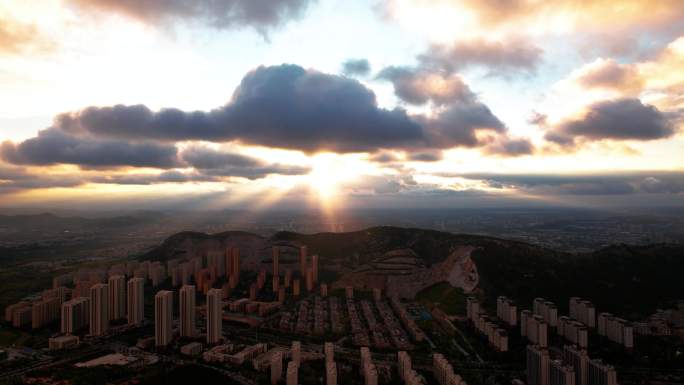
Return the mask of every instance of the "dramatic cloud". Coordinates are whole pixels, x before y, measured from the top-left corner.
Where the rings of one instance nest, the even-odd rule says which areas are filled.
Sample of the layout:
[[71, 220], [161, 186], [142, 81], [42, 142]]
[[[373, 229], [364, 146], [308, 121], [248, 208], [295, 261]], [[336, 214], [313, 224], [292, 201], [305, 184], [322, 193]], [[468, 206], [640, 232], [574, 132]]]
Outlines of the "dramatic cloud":
[[276, 1], [268, 0], [197, 0], [193, 1], [175, 0], [67, 0], [67, 2], [81, 9], [118, 13], [153, 25], [171, 23], [177, 21], [200, 23], [217, 28], [229, 28], [245, 26], [251, 26], [262, 32], [285, 23], [289, 20], [299, 17], [313, 0], [280, 0]]
[[342, 74], [349, 76], [367, 76], [371, 71], [371, 67], [369, 61], [366, 59], [350, 59], [345, 61], [342, 65]]
[[186, 140], [237, 141], [242, 143], [308, 151], [360, 152], [385, 147], [415, 146], [425, 140], [423, 129], [401, 109], [387, 110], [378, 107], [374, 93], [357, 81], [345, 77], [326, 74], [292, 65], [270, 67], [260, 67], [246, 75], [233, 95], [231, 103], [210, 112], [185, 112], [175, 109], [166, 109], [155, 113], [144, 106], [91, 107], [76, 113], [64, 114], [56, 118], [55, 126], [66, 132], [104, 137], [134, 139], [152, 139], [172, 141]]
[[449, 45], [433, 45], [426, 52], [418, 57], [422, 67], [450, 72], [455, 72], [468, 67], [479, 66], [486, 67], [491, 75], [507, 76], [514, 72], [534, 72], [542, 57], [541, 49], [522, 39], [515, 39], [502, 42], [478, 39], [459, 41]]
[[668, 117], [653, 106], [643, 104], [639, 99], [620, 99], [614, 100], [597, 102], [587, 107], [582, 116], [566, 120], [547, 131], [545, 138], [550, 141], [563, 145], [575, 145], [578, 139], [593, 141], [606, 139], [619, 140], [652, 140], [670, 137], [674, 134], [675, 130]]
[[426, 129], [427, 142], [434, 148], [448, 148], [461, 146], [472, 147], [487, 145], [492, 139], [484, 140], [477, 136], [479, 131], [485, 131], [496, 135], [496, 145], [489, 145], [488, 152], [503, 155], [518, 155], [532, 152], [531, 142], [522, 140], [513, 140], [509, 138], [505, 124], [498, 119], [487, 106], [482, 103], [458, 74], [446, 74], [442, 71], [430, 72], [420, 68], [402, 67], [386, 67], [378, 73], [377, 78], [390, 81], [393, 85], [395, 94], [405, 102], [418, 105], [430, 103], [435, 107], [435, 112], [430, 116], [414, 116], [415, 120], [421, 123]]
[[259, 159], [240, 154], [220, 151], [203, 146], [193, 146], [184, 150], [181, 154], [181, 158], [191, 166], [201, 171], [202, 174], [213, 176], [240, 177], [251, 179], [259, 179], [271, 174], [290, 175], [301, 175], [309, 173], [311, 170], [307, 167], [290, 165], [270, 164]]
[[50, 128], [40, 132], [38, 136], [27, 140], [17, 145], [7, 141], [0, 146], [0, 157], [9, 163], [24, 165], [40, 165], [73, 164], [88, 168], [129, 166], [167, 168], [178, 166], [177, 150], [175, 146], [152, 143], [130, 143], [125, 141], [107, 140], [102, 140], [72, 136], [54, 128]]
[[[382, 75], [392, 79], [398, 93], [406, 92], [413, 100], [429, 102], [438, 108], [430, 115], [409, 115], [402, 109], [389, 110], [378, 107], [375, 94], [358, 81], [347, 77], [326, 74], [292, 65], [259, 67], [245, 76], [235, 91], [229, 104], [207, 112], [186, 112], [176, 109], [166, 109], [156, 112], [142, 105], [103, 107], [90, 107], [78, 112], [61, 114], [55, 118], [52, 127], [19, 144], [4, 143], [1, 156], [13, 164], [75, 164], [85, 167], [128, 166], [170, 168], [178, 166], [175, 142], [194, 141], [227, 142], [304, 151], [310, 153], [328, 151], [340, 153], [359, 152], [376, 152], [383, 149], [419, 153], [461, 146], [472, 147], [491, 145], [492, 140], [505, 141], [508, 134], [505, 126], [486, 105], [482, 104], [457, 75], [441, 76], [414, 72], [409, 69], [387, 68]], [[182, 157], [186, 163], [213, 175], [259, 178], [267, 174], [300, 174], [306, 172], [303, 168], [264, 163], [235, 154], [186, 151]], [[501, 147], [501, 154], [516, 154], [509, 147]], [[480, 132], [489, 134], [488, 138], [481, 137]], [[421, 160], [432, 160], [432, 155]]]
[[620, 172], [608, 174], [570, 175], [546, 174], [530, 174], [526, 175], [520, 174], [454, 174], [450, 175], [475, 180], [482, 180], [491, 187], [498, 188], [512, 188], [538, 195], [618, 195], [644, 193], [677, 194], [684, 193], [684, 172], [644, 171], [638, 172]]

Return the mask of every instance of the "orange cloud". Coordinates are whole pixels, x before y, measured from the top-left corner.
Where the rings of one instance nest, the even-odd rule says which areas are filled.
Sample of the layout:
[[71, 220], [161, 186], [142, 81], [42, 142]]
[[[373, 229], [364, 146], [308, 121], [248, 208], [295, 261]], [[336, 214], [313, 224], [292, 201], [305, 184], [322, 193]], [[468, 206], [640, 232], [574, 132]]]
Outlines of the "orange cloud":
[[50, 51], [54, 49], [54, 43], [45, 37], [34, 24], [26, 23], [15, 19], [10, 16], [0, 14], [0, 54], [19, 54], [46, 51]]

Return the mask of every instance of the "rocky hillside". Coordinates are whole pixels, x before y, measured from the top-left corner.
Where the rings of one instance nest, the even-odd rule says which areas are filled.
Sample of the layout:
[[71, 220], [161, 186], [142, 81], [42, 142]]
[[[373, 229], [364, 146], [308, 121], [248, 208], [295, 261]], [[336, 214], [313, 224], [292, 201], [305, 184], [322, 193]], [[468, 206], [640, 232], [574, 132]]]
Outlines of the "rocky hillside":
[[535, 297], [543, 297], [558, 303], [563, 313], [569, 296], [581, 296], [592, 300], [601, 311], [611, 311], [634, 318], [649, 313], [673, 300], [684, 298], [684, 281], [681, 277], [684, 267], [684, 246], [658, 245], [634, 247], [622, 245], [614, 246], [587, 254], [572, 254], [551, 250], [520, 242], [479, 236], [453, 234], [429, 230], [386, 227], [376, 227], [357, 232], [306, 234], [280, 232], [269, 238], [243, 232], [228, 232], [210, 235], [190, 232], [177, 233], [143, 258], [158, 260], [205, 255], [209, 251], [235, 246], [240, 248], [244, 269], [258, 269], [269, 265], [272, 245], [281, 245], [280, 263], [297, 271], [299, 245], [307, 245], [310, 255], [319, 254], [321, 273], [339, 287], [350, 285], [360, 288], [381, 287], [389, 292], [405, 297], [411, 297], [421, 290], [439, 282], [446, 282], [483, 298], [491, 305], [499, 294], [517, 299], [526, 308]]

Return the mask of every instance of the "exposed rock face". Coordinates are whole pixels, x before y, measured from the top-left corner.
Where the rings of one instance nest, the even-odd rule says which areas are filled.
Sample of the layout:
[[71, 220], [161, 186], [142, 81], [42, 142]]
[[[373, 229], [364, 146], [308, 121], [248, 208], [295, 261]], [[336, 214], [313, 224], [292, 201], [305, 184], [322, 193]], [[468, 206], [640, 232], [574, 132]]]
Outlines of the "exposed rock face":
[[476, 267], [469, 254], [475, 249], [470, 246], [460, 246], [453, 250], [445, 260], [431, 266], [425, 266], [412, 250], [406, 249], [390, 251], [368, 263], [361, 266], [351, 272], [344, 274], [332, 287], [340, 288], [351, 286], [358, 289], [380, 288], [390, 296], [397, 296], [401, 298], [414, 298], [418, 292], [437, 283], [447, 281], [453, 286], [462, 288], [466, 292], [470, 292], [477, 286], [479, 279]]

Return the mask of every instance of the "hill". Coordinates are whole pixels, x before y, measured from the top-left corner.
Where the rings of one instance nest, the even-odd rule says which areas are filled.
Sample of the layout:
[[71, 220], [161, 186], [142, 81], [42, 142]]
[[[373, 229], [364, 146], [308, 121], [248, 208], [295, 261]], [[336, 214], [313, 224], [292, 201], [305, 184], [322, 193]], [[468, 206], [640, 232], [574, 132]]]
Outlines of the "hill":
[[337, 288], [349, 285], [362, 289], [381, 287], [402, 297], [412, 297], [422, 290], [441, 282], [448, 282], [453, 286], [480, 297], [491, 307], [498, 295], [505, 295], [517, 300], [523, 308], [530, 307], [533, 298], [542, 297], [556, 302], [565, 314], [569, 296], [579, 296], [592, 300], [600, 311], [610, 311], [631, 318], [641, 317], [684, 297], [684, 281], [680, 278], [684, 267], [684, 246], [663, 244], [644, 246], [618, 245], [583, 254], [574, 254], [552, 250], [521, 242], [481, 236], [448, 233], [431, 230], [385, 227], [376, 227], [357, 232], [306, 234], [280, 232], [268, 238], [244, 232], [227, 232], [216, 234], [185, 232], [174, 235], [142, 258], [157, 260], [205, 255], [209, 251], [235, 246], [240, 248], [244, 266], [249, 269], [266, 268], [270, 262], [272, 245], [281, 245], [281, 265], [298, 270], [299, 245], [307, 245], [309, 255], [319, 254], [321, 270]]

